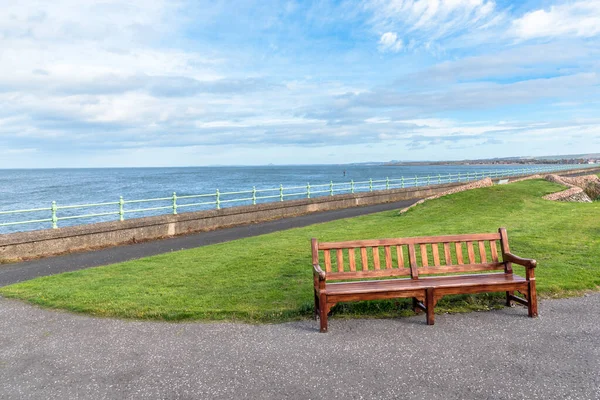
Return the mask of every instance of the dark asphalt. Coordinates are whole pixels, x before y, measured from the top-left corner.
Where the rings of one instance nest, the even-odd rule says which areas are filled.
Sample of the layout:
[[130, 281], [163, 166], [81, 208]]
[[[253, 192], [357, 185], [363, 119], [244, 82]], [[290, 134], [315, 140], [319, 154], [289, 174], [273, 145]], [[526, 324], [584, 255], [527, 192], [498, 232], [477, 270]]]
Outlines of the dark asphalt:
[[40, 309], [17, 301], [0, 299], [0, 399], [358, 399], [600, 399], [600, 294], [579, 298], [541, 301], [539, 319], [528, 319], [522, 306], [486, 312], [437, 316], [435, 326], [427, 326], [423, 316], [385, 320], [343, 320], [331, 318], [329, 334], [319, 334], [316, 321], [304, 321], [273, 325], [251, 325], [228, 323], [166, 323], [102, 319]]
[[0, 265], [0, 287], [42, 276], [50, 275], [92, 267], [101, 266], [178, 250], [187, 249], [254, 236], [346, 218], [384, 211], [404, 208], [419, 200], [414, 199], [405, 201], [317, 213], [296, 217], [237, 227], [224, 229], [129, 245], [112, 247], [100, 250], [39, 259], [15, 264]]

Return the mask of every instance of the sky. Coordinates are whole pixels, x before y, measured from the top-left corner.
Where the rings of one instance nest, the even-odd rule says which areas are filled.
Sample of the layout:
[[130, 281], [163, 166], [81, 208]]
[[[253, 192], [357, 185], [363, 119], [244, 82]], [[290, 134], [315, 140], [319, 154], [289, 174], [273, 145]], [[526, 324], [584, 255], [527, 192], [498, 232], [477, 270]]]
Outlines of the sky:
[[600, 152], [600, 0], [518, 0], [274, 1], [94, 0], [0, 0], [0, 168], [110, 167], [220, 165], [323, 164], [399, 160], [446, 160]]

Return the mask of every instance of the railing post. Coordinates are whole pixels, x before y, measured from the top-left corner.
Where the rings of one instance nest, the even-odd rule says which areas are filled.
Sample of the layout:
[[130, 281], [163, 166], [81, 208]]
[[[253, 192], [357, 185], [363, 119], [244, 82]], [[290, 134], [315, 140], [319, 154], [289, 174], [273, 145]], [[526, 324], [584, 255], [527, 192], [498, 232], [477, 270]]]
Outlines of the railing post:
[[427, 178], [427, 186], [430, 186], [430, 175], [428, 175]]
[[173, 192], [172, 201], [173, 215], [177, 215], [177, 199], [176, 192]]
[[373, 191], [372, 178], [370, 178], [369, 181], [369, 191], [371, 192]]
[[252, 195], [252, 204], [255, 205], [256, 205], [256, 190], [255, 186], [253, 186]]
[[418, 176], [415, 175], [415, 179], [414, 184], [415, 187], [418, 186]]
[[441, 184], [441, 174], [438, 174], [438, 184]]
[[353, 195], [355, 191], [354, 188], [354, 182], [352, 179], [350, 183], [351, 187], [351, 192]]
[[216, 191], [216, 208], [217, 210], [220, 209], [220, 193], [218, 188]]
[[57, 215], [57, 208], [56, 201], [53, 201], [51, 206], [52, 218], [51, 216], [52, 223], [52, 227], [53, 229], [57, 229], [58, 228], [57, 224], [58, 220]]
[[462, 173], [458, 172], [457, 182], [460, 182], [461, 180], [461, 174]]
[[334, 194], [333, 183], [334, 182], [330, 181], [330, 196], [333, 196]]
[[401, 180], [401, 188], [404, 189], [405, 187], [404, 177], [402, 175]]
[[283, 202], [284, 201], [283, 188], [282, 184], [280, 184], [279, 192], [280, 198], [280, 202]]
[[386, 177], [386, 190], [389, 190], [390, 186], [389, 188], [390, 182], [389, 177]]
[[307, 198], [310, 198], [310, 185], [311, 184], [307, 183]]
[[120, 221], [124, 221], [124, 203], [123, 196], [120, 196], [119, 201], [119, 219]]

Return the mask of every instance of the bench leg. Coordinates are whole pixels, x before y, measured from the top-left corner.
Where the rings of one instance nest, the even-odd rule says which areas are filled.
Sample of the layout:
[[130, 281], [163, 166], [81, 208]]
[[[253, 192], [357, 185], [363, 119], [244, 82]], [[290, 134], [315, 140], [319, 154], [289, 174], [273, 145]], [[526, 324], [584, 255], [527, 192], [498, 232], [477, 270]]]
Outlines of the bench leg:
[[531, 280], [530, 282], [529, 280], [528, 301], [528, 316], [533, 318], [538, 316], [537, 296], [536, 293], [536, 285], [535, 280]]
[[422, 312], [421, 308], [419, 307], [418, 306], [419, 299], [418, 299], [415, 297], [412, 298], [412, 304], [413, 310], [416, 314], [420, 314], [418, 313]]
[[427, 289], [426, 290], [426, 306], [427, 324], [430, 325], [434, 325], [434, 309], [435, 305], [434, 296], [434, 290], [433, 288], [429, 288]]
[[512, 302], [510, 298], [511, 295], [514, 295], [514, 291], [506, 291], [506, 306], [508, 307], [512, 307]]
[[326, 295], [321, 295], [320, 298], [319, 312], [320, 326], [320, 332], [324, 333], [327, 332], [328, 326], [328, 317], [327, 313], [328, 309], [327, 304], [327, 300]]
[[316, 291], [314, 293], [314, 318], [315, 320], [318, 318], [319, 314], [319, 297]]

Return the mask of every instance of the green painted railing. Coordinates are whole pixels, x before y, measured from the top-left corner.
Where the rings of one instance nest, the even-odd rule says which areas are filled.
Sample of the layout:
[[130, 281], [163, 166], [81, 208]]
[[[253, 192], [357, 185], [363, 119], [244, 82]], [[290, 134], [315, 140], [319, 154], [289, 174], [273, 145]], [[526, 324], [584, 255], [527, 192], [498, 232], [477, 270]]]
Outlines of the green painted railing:
[[[49, 223], [52, 228], [57, 229], [60, 221], [96, 218], [98, 217], [113, 216], [124, 222], [126, 215], [163, 211], [176, 215], [181, 210], [201, 209], [213, 208], [220, 209], [224, 205], [232, 203], [249, 203], [253, 205], [266, 202], [281, 201], [292, 198], [307, 198], [347, 193], [368, 192], [376, 190], [387, 190], [459, 182], [464, 182], [481, 179], [486, 177], [495, 178], [563, 171], [573, 169], [582, 169], [587, 167], [598, 168], [596, 165], [554, 165], [550, 166], [500, 170], [467, 172], [454, 174], [405, 177], [391, 179], [388, 177], [378, 180], [355, 181], [335, 183], [331, 181], [325, 184], [288, 187], [281, 185], [275, 188], [257, 189], [253, 185], [252, 190], [229, 192], [221, 192], [217, 189], [215, 193], [179, 196], [174, 192], [171, 196], [158, 198], [133, 200], [124, 200], [122, 195], [118, 201], [89, 204], [69, 205], [58, 205], [55, 201], [51, 202], [50, 207], [5, 211], [0, 211], [0, 217], [34, 213], [38, 215], [42, 213], [48, 213], [46, 218], [4, 222], [0, 221], [0, 227], [38, 223]], [[84, 214], [59, 216], [60, 211], [74, 209], [105, 209], [113, 206], [114, 211], [82, 213]], [[149, 203], [154, 204], [162, 203], [167, 205], [144, 206]]]

